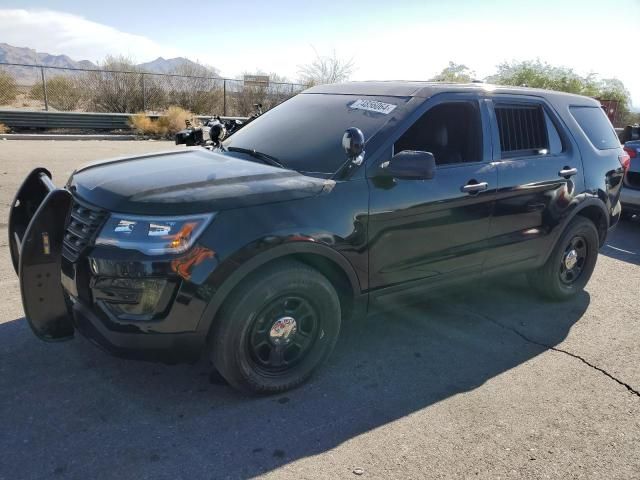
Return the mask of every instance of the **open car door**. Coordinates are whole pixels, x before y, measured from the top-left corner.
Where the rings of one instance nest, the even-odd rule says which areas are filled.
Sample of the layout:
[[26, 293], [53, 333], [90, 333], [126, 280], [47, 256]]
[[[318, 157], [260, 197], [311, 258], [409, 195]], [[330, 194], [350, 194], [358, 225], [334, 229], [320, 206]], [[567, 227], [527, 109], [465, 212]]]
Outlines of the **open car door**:
[[22, 184], [11, 206], [9, 221], [9, 243], [12, 261], [19, 278], [22, 299], [25, 315], [34, 333], [42, 340], [53, 341], [68, 339], [73, 337], [74, 328], [61, 283], [61, 259], [66, 220], [72, 201], [72, 196], [67, 190], [56, 188], [51, 179], [51, 174], [45, 169], [40, 168], [32, 171]]

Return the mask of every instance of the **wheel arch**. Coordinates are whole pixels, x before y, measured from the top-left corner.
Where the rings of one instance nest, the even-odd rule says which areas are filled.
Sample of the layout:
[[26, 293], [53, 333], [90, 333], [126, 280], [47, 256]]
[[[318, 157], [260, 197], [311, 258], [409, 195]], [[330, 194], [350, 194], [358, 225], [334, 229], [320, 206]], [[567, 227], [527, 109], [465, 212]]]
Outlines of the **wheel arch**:
[[604, 246], [609, 226], [609, 216], [604, 205], [598, 200], [596, 200], [578, 210], [572, 217], [572, 219], [578, 216], [582, 216], [592, 221], [598, 231], [600, 247]]
[[198, 330], [207, 336], [222, 306], [231, 293], [245, 278], [268, 265], [286, 259], [292, 259], [308, 265], [316, 269], [330, 280], [339, 296], [342, 308], [345, 314], [350, 315], [353, 311], [356, 299], [362, 294], [360, 283], [353, 267], [343, 255], [328, 246], [311, 242], [293, 242], [276, 246], [245, 261], [229, 275], [220, 282], [220, 286], [215, 293], [202, 314], [198, 326]]
[[578, 216], [586, 217], [593, 222], [598, 232], [600, 247], [604, 246], [609, 226], [609, 217], [607, 209], [603, 201], [596, 197], [591, 197], [581, 201], [564, 219], [556, 229], [555, 235], [543, 259], [542, 264], [547, 260], [555, 248], [563, 233], [571, 221]]

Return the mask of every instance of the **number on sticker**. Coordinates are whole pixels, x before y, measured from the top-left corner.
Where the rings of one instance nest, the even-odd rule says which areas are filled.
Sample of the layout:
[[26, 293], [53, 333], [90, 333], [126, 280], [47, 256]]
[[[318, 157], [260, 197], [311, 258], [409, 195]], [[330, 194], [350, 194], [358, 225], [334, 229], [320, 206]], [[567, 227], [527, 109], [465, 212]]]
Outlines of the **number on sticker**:
[[383, 114], [388, 114], [393, 111], [396, 107], [396, 105], [386, 103], [374, 100], [358, 99], [350, 105], [350, 109], [357, 109], [370, 111]]

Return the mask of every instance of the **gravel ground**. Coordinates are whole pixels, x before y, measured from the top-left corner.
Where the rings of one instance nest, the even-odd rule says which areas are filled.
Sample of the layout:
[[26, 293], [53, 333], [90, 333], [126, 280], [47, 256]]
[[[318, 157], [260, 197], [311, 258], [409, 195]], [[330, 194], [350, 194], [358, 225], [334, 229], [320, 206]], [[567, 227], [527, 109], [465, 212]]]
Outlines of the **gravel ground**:
[[0, 141], [0, 288], [5, 293], [0, 309], [0, 479], [75, 478], [235, 478], [259, 476], [278, 478], [594, 478], [621, 479], [640, 478], [640, 336], [638, 292], [640, 284], [640, 222], [624, 222], [608, 240], [586, 292], [569, 303], [546, 304], [530, 294], [524, 279], [492, 280], [432, 296], [421, 304], [374, 313], [342, 339], [326, 367], [304, 387], [278, 397], [248, 398], [209, 380], [207, 364], [171, 366], [122, 360], [107, 355], [81, 338], [58, 344], [41, 343], [31, 333], [23, 317], [18, 285], [10, 264], [7, 242], [7, 210], [20, 181], [35, 165], [50, 168], [58, 185], [80, 164], [98, 158], [177, 147], [164, 142], [58, 142]]

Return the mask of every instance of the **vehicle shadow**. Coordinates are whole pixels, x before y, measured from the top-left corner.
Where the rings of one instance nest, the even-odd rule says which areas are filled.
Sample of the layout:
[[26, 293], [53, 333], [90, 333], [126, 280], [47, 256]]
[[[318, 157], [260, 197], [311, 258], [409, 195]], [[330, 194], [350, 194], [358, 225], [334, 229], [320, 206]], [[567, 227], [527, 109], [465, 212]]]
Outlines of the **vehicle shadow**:
[[[112, 358], [81, 338], [61, 344], [46, 344], [34, 339], [23, 318], [0, 325], [0, 424], [4, 427], [0, 442], [6, 478], [31, 478], [56, 474], [63, 477], [237, 478], [255, 476], [305, 457], [323, 453], [354, 437], [432, 405], [451, 396], [477, 388], [490, 379], [543, 353], [547, 347], [560, 344], [591, 302], [587, 292], [566, 303], [546, 304], [530, 294], [526, 283], [519, 277], [505, 281], [486, 281], [482, 287], [462, 286], [455, 291], [436, 294], [418, 304], [379, 311], [346, 331], [328, 365], [303, 387], [275, 397], [247, 397], [235, 392], [228, 386], [210, 383], [206, 364], [169, 366]], [[515, 332], [519, 332], [539, 344], [526, 341]]]
[[606, 256], [637, 265], [640, 265], [640, 216], [635, 216], [633, 219], [621, 220], [614, 231], [610, 234], [605, 245], [601, 250], [600, 253]]

